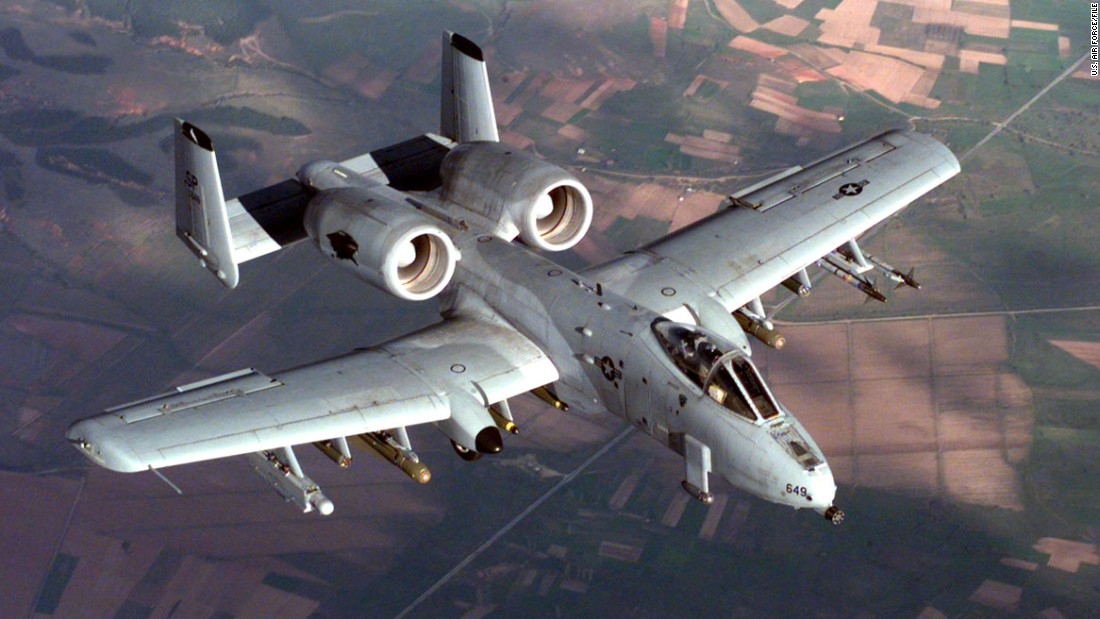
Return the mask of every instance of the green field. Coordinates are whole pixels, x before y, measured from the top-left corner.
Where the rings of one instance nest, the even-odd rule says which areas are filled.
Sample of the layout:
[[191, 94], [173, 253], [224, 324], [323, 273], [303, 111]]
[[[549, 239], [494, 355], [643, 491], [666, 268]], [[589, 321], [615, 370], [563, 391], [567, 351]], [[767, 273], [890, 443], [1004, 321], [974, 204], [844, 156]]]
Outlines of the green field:
[[1100, 311], [1041, 314], [1016, 317], [1012, 331], [1016, 342], [1012, 358], [1013, 369], [1021, 375], [1032, 389], [1036, 417], [1031, 457], [1021, 465], [1026, 487], [1033, 504], [1027, 511], [1040, 521], [1033, 523], [1057, 536], [1069, 538], [1079, 536], [1100, 519], [1100, 508], [1097, 504], [1095, 479], [1100, 458], [1100, 412], [1095, 403], [1100, 397], [1100, 368], [1089, 365], [1051, 344], [1050, 340], [1100, 342]]

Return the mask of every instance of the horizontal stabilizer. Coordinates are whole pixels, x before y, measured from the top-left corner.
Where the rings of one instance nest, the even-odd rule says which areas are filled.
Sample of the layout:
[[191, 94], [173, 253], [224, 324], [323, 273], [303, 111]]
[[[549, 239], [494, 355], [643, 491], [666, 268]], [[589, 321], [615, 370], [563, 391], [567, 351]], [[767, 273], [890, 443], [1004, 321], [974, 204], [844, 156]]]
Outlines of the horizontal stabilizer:
[[290, 179], [241, 196], [226, 203], [233, 243], [234, 259], [238, 264], [271, 253], [308, 237], [303, 224], [306, 209], [312, 194], [296, 180]]
[[443, 160], [456, 143], [436, 134], [424, 134], [402, 142], [374, 150], [368, 153], [340, 162], [341, 166], [362, 176], [369, 181], [389, 186], [400, 191], [431, 191], [439, 188], [442, 184], [440, 173]]

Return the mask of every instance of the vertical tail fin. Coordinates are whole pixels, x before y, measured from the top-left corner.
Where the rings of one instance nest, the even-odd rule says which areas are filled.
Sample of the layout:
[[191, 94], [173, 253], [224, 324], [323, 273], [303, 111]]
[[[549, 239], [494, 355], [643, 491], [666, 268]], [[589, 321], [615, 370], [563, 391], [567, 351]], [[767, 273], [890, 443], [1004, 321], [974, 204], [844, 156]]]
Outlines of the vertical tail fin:
[[239, 281], [238, 267], [233, 256], [233, 244], [225, 201], [212, 142], [204, 132], [189, 123], [175, 119], [176, 234], [200, 260], [201, 265], [216, 275], [225, 286], [233, 289]]
[[499, 141], [498, 133], [484, 57], [482, 51], [475, 43], [456, 33], [444, 32], [442, 50], [441, 123], [441, 134], [460, 143], [478, 141]]

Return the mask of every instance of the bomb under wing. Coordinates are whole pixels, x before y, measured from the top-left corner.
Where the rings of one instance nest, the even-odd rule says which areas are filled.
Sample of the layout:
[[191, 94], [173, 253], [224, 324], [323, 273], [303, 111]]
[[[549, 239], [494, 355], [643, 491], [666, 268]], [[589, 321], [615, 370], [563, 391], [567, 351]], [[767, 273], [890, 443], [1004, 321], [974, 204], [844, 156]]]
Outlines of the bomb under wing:
[[365, 447], [369, 449], [386, 461], [394, 465], [412, 479], [420, 483], [428, 483], [431, 478], [431, 472], [427, 465], [421, 462], [415, 454], [391, 443], [387, 436], [376, 433], [365, 433], [357, 436], [357, 437]]

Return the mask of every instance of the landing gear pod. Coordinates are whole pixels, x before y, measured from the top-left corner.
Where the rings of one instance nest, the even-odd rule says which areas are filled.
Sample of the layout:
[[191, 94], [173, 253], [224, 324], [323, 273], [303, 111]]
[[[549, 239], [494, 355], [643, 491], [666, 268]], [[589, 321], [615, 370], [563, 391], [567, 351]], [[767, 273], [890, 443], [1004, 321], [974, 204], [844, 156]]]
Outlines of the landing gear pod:
[[451, 416], [434, 423], [451, 441], [456, 453], [466, 460], [476, 460], [483, 454], [496, 454], [503, 450], [503, 438], [497, 424], [486, 408], [472, 397], [460, 392], [450, 396]]

